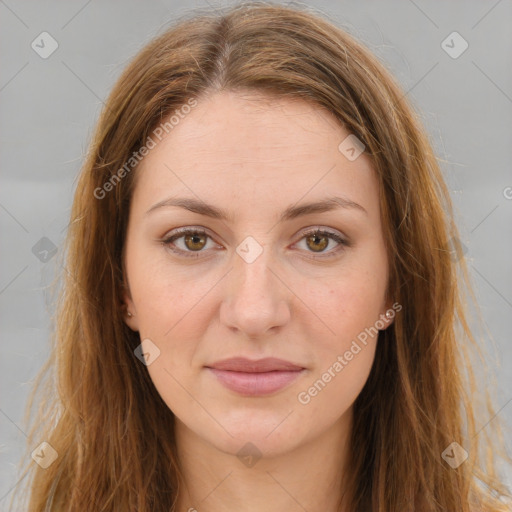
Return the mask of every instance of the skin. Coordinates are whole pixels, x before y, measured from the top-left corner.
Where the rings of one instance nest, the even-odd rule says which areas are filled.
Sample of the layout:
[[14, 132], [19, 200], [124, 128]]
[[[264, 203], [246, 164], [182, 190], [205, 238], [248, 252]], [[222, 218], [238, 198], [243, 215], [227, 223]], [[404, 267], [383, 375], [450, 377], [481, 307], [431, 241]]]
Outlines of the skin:
[[[388, 280], [388, 261], [382, 232], [377, 179], [365, 153], [350, 162], [337, 148], [348, 134], [327, 111], [302, 100], [278, 100], [252, 92], [221, 92], [202, 99], [146, 156], [137, 169], [137, 181], [131, 205], [126, 242], [125, 262], [128, 290], [124, 300], [131, 315], [125, 322], [144, 339], [149, 338], [161, 353], [146, 367], [159, 394], [175, 415], [178, 450], [184, 473], [184, 487], [180, 494], [178, 510], [223, 511], [290, 511], [317, 510], [334, 511], [343, 489], [340, 480], [345, 470], [353, 403], [363, 387], [373, 364], [377, 337], [370, 337], [366, 346], [307, 404], [299, 403], [298, 394], [308, 390], [350, 347], [357, 335], [383, 318], [384, 330], [393, 322], [382, 317], [392, 304], [384, 299]], [[270, 356], [281, 358], [307, 368], [297, 380], [270, 396], [246, 397], [225, 388], [204, 366], [234, 355], [255, 359]], [[321, 200], [333, 196], [344, 196], [366, 209], [342, 208], [279, 222], [279, 215], [290, 205]], [[146, 213], [153, 205], [172, 196], [195, 198], [229, 211], [233, 218], [225, 222], [172, 205]], [[186, 244], [184, 236], [174, 241], [174, 246], [194, 257], [176, 255], [160, 241], [179, 227], [203, 227], [209, 236]], [[249, 264], [235, 250], [250, 235], [264, 251]], [[327, 229], [351, 241], [351, 247], [321, 236], [316, 243], [304, 235], [308, 228]], [[250, 441], [261, 457], [250, 468], [235, 454]]]

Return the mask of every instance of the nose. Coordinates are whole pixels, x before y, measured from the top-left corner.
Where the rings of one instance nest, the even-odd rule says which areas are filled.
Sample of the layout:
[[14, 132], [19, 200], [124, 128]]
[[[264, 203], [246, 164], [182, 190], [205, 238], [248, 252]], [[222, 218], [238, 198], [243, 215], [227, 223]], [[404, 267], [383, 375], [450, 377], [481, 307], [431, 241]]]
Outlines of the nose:
[[291, 293], [274, 267], [277, 267], [271, 256], [271, 251], [264, 247], [263, 251], [253, 262], [248, 262], [237, 254], [234, 255], [233, 267], [226, 277], [227, 281], [224, 298], [220, 310], [220, 317], [221, 323], [230, 329], [253, 339], [264, 337], [273, 331], [277, 331], [289, 322], [291, 315], [289, 306]]

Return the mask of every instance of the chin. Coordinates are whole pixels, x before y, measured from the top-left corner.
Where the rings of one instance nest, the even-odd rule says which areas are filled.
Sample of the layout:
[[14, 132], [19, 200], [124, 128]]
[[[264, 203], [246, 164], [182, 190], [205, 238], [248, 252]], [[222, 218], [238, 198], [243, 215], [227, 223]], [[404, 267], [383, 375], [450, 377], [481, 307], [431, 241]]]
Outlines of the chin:
[[233, 415], [229, 417], [217, 416], [219, 423], [225, 428], [219, 427], [214, 431], [210, 428], [204, 431], [204, 425], [198, 426], [197, 434], [222, 451], [234, 455], [238, 454], [242, 450], [254, 451], [256, 455], [268, 457], [276, 456], [291, 450], [299, 443], [302, 437], [293, 424], [293, 413], [287, 418], [291, 409], [284, 411], [262, 412], [256, 413], [252, 411], [241, 412], [237, 410], [236, 419]]

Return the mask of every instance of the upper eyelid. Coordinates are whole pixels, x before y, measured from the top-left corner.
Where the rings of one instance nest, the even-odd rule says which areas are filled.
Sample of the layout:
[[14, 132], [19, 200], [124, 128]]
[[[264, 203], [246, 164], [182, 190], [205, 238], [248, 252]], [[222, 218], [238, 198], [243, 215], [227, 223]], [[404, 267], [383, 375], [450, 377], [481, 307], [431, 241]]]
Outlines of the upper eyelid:
[[[196, 232], [203, 233], [208, 236], [214, 241], [216, 237], [210, 233], [210, 232], [207, 228], [192, 226], [190, 227], [176, 228], [174, 231], [164, 235], [161, 239], [169, 239], [174, 237], [179, 238], [182, 236], [184, 236], [190, 232]], [[324, 227], [320, 226], [310, 226], [305, 228], [304, 227], [300, 234], [301, 238], [299, 240], [311, 233], [317, 231], [324, 232], [324, 230], [328, 234], [336, 235], [345, 240], [347, 239], [346, 235], [333, 228]]]

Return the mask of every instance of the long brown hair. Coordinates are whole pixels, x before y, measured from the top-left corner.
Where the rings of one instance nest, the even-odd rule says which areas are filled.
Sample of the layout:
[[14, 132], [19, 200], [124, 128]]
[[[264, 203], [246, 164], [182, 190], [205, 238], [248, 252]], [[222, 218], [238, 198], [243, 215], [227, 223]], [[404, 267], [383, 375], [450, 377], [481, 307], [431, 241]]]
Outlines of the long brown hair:
[[[193, 99], [221, 90], [255, 90], [282, 98], [303, 99], [329, 110], [348, 131], [364, 143], [379, 182], [382, 219], [390, 264], [389, 296], [404, 307], [392, 325], [380, 335], [372, 373], [354, 405], [354, 422], [350, 447], [350, 512], [445, 511], [509, 511], [503, 500], [511, 498], [494, 468], [491, 429], [497, 431], [497, 419], [479, 433], [472, 404], [476, 396], [466, 345], [479, 349], [467, 323], [466, 303], [461, 284], [471, 291], [465, 260], [454, 222], [450, 195], [420, 119], [384, 66], [357, 40], [315, 12], [265, 3], [245, 3], [220, 13], [194, 12], [145, 46], [123, 72], [106, 101], [77, 184], [64, 253], [61, 292], [57, 306], [51, 355], [41, 372], [27, 408], [27, 417], [38, 388], [42, 390], [41, 406], [29, 436], [28, 451], [46, 440], [59, 456], [46, 470], [29, 460], [29, 511], [169, 511], [175, 502], [180, 481], [173, 426], [174, 416], [157, 392], [146, 369], [133, 354], [141, 339], [124, 323], [121, 298], [124, 284], [122, 258], [131, 196], [137, 169], [125, 165], [147, 142], [156, 127]], [[455, 469], [441, 456], [455, 441], [468, 452], [469, 458]], [[479, 422], [494, 415], [488, 400], [483, 400], [485, 415]], [[50, 368], [56, 380], [41, 381]], [[482, 457], [482, 440], [488, 454]]]

